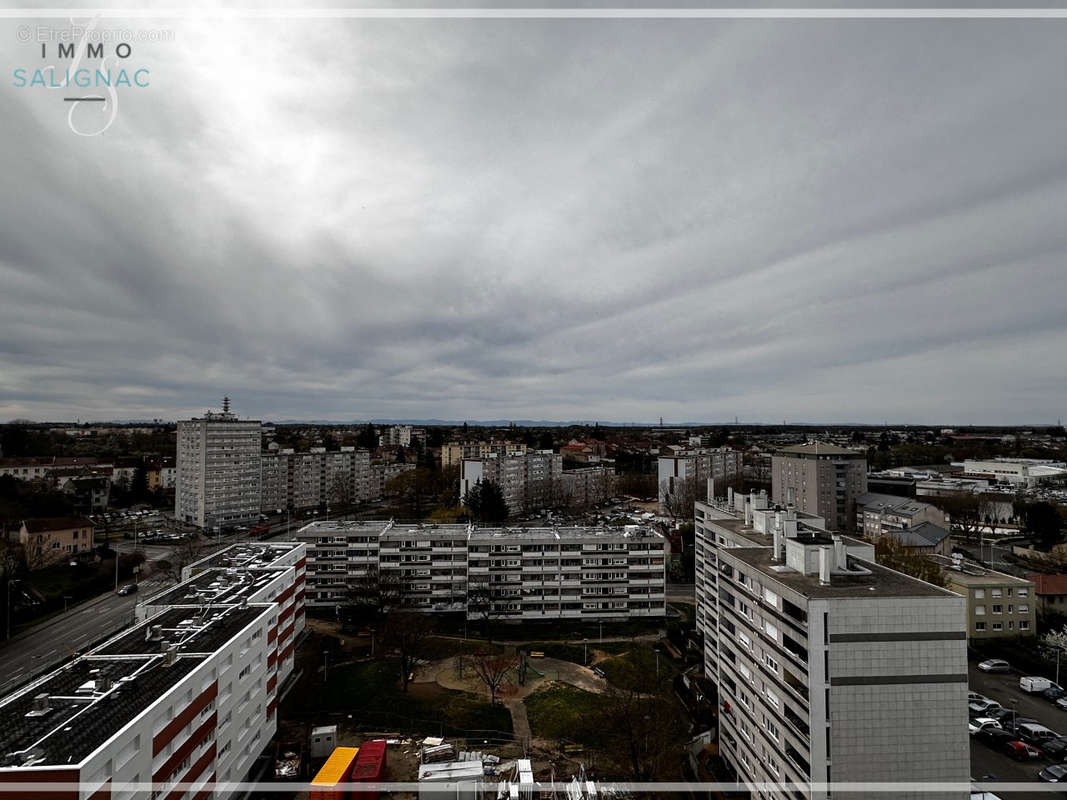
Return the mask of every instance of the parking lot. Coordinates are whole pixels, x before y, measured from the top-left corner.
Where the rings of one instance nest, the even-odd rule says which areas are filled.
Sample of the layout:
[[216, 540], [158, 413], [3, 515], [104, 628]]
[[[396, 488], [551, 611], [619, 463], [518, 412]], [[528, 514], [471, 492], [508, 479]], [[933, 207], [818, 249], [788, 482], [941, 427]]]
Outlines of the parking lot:
[[[1018, 717], [1029, 717], [1062, 734], [1067, 735], [1067, 712], [1037, 695], [1029, 695], [1019, 689], [1019, 674], [1014, 672], [1005, 674], [985, 673], [978, 670], [975, 662], [969, 665], [969, 684], [971, 689], [999, 702], [1003, 707], [1016, 710]], [[1047, 792], [1049, 785], [1040, 781], [1036, 774], [1050, 761], [1017, 762], [972, 737], [971, 744], [971, 775], [976, 780], [1019, 782], [1032, 781], [1041, 785], [1046, 791], [1006, 793], [996, 792], [1006, 800], [1035, 800], [1062, 795]]]

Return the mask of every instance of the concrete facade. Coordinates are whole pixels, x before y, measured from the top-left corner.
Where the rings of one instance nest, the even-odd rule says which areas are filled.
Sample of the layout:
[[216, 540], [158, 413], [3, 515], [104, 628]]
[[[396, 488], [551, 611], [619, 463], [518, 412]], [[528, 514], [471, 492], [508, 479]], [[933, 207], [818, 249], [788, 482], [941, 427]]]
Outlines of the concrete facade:
[[478, 459], [465, 459], [460, 463], [459, 494], [461, 502], [469, 490], [479, 482], [493, 482], [500, 487], [511, 516], [521, 516], [545, 508], [555, 507], [562, 502], [562, 456], [549, 450], [528, 452], [520, 456], [502, 456], [494, 454]]
[[218, 414], [209, 412], [202, 418], [177, 422], [177, 443], [175, 513], [176, 518], [202, 528], [231, 527], [257, 520], [261, 506], [261, 423], [257, 420], [241, 420], [227, 411]]
[[689, 450], [658, 457], [658, 491], [660, 510], [664, 510], [668, 497], [679, 492], [695, 491], [697, 497], [705, 496], [707, 480], [713, 480], [719, 484], [716, 494], [724, 494], [726, 484], [736, 483], [743, 475], [743, 456], [741, 452], [726, 448]]
[[772, 456], [772, 498], [774, 503], [817, 515], [825, 519], [829, 529], [843, 531], [856, 530], [855, 500], [867, 491], [866, 458], [863, 452], [823, 443], [810, 443], [781, 449]]
[[[297, 533], [297, 539], [308, 545], [308, 605], [330, 607], [347, 602], [349, 588], [371, 569], [399, 576], [405, 605], [435, 611], [467, 611], [468, 618], [476, 619], [487, 611], [499, 619], [537, 619], [570, 618], [612, 619], [630, 616], [664, 616], [666, 571], [669, 543], [659, 534], [638, 526], [623, 528], [477, 528], [467, 525], [401, 526], [388, 521], [324, 521], [308, 524]], [[468, 604], [472, 587], [476, 587], [476, 600]]]
[[[830, 534], [795, 510], [767, 510], [765, 497], [755, 496], [731, 503], [701, 501], [696, 504], [696, 592], [698, 629], [704, 634], [704, 673], [718, 686], [720, 705], [719, 751], [756, 797], [825, 798], [830, 796], [809, 783], [896, 781], [969, 783], [970, 765], [966, 702], [967, 678], [964, 598], [875, 564], [871, 544]], [[918, 788], [894, 793], [894, 797], [931, 798], [966, 797]], [[834, 790], [833, 798], [861, 798], [863, 792]], [[779, 791], [755, 790], [759, 784], [790, 783]]]
[[367, 502], [375, 496], [369, 451], [352, 447], [343, 447], [338, 451], [328, 451], [324, 448], [313, 448], [308, 452], [295, 452], [289, 449], [264, 452], [261, 457], [262, 484], [261, 509], [265, 514], [287, 509], [325, 508], [329, 504], [339, 505]]
[[979, 639], [1036, 635], [1037, 596], [1034, 582], [995, 571], [957, 557], [930, 556], [931, 560], [941, 566], [948, 588], [962, 595], [966, 601], [968, 637]]

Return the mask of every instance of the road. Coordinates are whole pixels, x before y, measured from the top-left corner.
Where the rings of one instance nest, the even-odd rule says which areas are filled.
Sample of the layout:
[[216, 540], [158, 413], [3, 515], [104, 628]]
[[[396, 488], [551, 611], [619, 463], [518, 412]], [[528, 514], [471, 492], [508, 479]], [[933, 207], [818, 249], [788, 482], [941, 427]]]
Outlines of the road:
[[96, 642], [107, 637], [132, 622], [134, 607], [140, 594], [151, 593], [163, 585], [161, 580], [151, 580], [143, 584], [140, 593], [122, 597], [110, 591], [34, 627], [14, 638], [0, 649], [0, 695], [67, 659], [76, 651], [84, 650]]
[[[1037, 696], [1024, 693], [1018, 688], [1019, 674], [1002, 674], [982, 673], [972, 662], [969, 669], [971, 689], [999, 702], [1006, 708], [1015, 708], [1019, 717], [1029, 717], [1054, 730], [1067, 735], [1067, 712]], [[972, 778], [979, 780], [1018, 782], [1038, 782], [1043, 787], [1048, 787], [1037, 776], [1038, 771], [1051, 763], [1046, 760], [1030, 763], [1019, 763], [972, 738], [971, 747]], [[1005, 800], [1035, 800], [1057, 796], [1046, 792], [997, 792]]]

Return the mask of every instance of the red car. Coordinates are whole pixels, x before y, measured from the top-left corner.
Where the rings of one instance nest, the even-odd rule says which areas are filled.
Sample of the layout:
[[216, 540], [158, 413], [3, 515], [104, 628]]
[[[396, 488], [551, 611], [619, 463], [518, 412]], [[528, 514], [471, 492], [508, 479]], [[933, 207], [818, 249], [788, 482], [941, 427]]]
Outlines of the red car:
[[1012, 741], [1004, 743], [1003, 748], [1004, 752], [1015, 760], [1022, 761], [1026, 760], [1031, 761], [1043, 758], [1043, 754], [1041, 750], [1021, 741]]

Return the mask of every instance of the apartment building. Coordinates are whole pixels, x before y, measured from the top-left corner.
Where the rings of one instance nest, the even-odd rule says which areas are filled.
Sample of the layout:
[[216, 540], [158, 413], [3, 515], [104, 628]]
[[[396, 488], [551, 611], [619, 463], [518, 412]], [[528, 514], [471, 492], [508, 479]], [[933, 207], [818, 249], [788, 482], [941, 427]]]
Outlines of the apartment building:
[[799, 511], [815, 514], [825, 519], [830, 530], [856, 531], [855, 503], [857, 498], [867, 492], [866, 457], [864, 452], [819, 442], [781, 448], [772, 456], [772, 499], [777, 505], [794, 507]]
[[261, 454], [261, 495], [260, 508], [265, 513], [274, 513], [280, 510], [295, 509], [323, 508], [332, 503], [336, 506], [370, 501], [374, 496], [374, 486], [369, 451], [352, 447], [341, 447], [339, 451], [329, 451], [319, 446], [307, 452], [296, 452], [291, 449], [269, 450]]
[[412, 426], [395, 425], [383, 428], [379, 436], [379, 446], [397, 446], [408, 447], [412, 445], [415, 440], [425, 441], [426, 437], [426, 432], [424, 428], [416, 428]]
[[465, 611], [472, 620], [486, 613], [502, 619], [621, 618], [628, 616], [662, 616], [666, 613], [665, 585], [669, 543], [661, 535], [643, 527], [609, 528], [477, 528], [467, 525], [402, 526], [388, 521], [317, 521], [303, 527], [296, 538], [308, 546], [308, 605], [328, 607], [347, 602], [348, 588], [371, 568], [400, 577], [405, 605], [436, 611]]
[[1017, 487], [1032, 488], [1041, 484], [1062, 480], [1067, 474], [1067, 466], [1062, 462], [1039, 459], [1026, 459], [999, 458], [990, 460], [964, 460], [962, 478], [985, 479], [991, 481], [1010, 484]]
[[477, 529], [470, 534], [468, 550], [468, 589], [474, 601], [468, 606], [468, 618], [490, 612], [495, 618], [519, 620], [556, 619], [624, 619], [636, 616], [666, 616], [665, 566], [669, 558], [669, 543], [662, 535], [637, 525], [623, 528], [569, 528]]
[[600, 465], [571, 469], [564, 469], [561, 474], [562, 480], [562, 499], [567, 506], [580, 509], [595, 506], [614, 497], [617, 492], [617, 480], [613, 466]]
[[46, 567], [71, 558], [78, 555], [91, 553], [94, 546], [94, 523], [85, 517], [71, 517], [43, 518], [24, 520], [20, 526], [18, 538], [26, 556], [27, 565], [31, 570]]
[[412, 463], [375, 463], [370, 466], [371, 476], [369, 486], [369, 499], [374, 501], [384, 499], [388, 494], [388, 485], [390, 481], [405, 473], [416, 469], [416, 465]]
[[947, 556], [951, 555], [950, 522], [948, 516], [940, 509], [935, 506], [905, 497], [867, 492], [857, 497], [855, 503], [855, 512], [858, 531], [867, 539], [874, 542], [888, 535], [914, 552], [935, 553]]
[[261, 423], [257, 420], [240, 420], [230, 412], [227, 400], [221, 413], [208, 412], [201, 418], [177, 422], [177, 442], [175, 515], [179, 519], [206, 529], [220, 526], [224, 529], [257, 520], [261, 507]]
[[503, 441], [492, 441], [490, 442], [452, 442], [444, 444], [441, 451], [441, 461], [442, 467], [458, 465], [465, 459], [483, 459], [494, 455], [503, 457], [522, 456], [527, 452], [526, 444]]
[[965, 560], [958, 553], [950, 557], [932, 555], [928, 557], [941, 567], [948, 588], [964, 597], [966, 601], [967, 630], [969, 638], [980, 639], [1036, 635], [1036, 620], [1037, 602], [1036, 587], [1033, 581], [1008, 575]]
[[696, 503], [696, 590], [698, 626], [704, 636], [704, 672], [719, 688], [719, 751], [756, 798], [860, 798], [870, 795], [855, 788], [826, 790], [825, 783], [913, 781], [894, 797], [963, 799], [967, 794], [923, 789], [923, 782], [969, 784], [970, 754], [966, 722], [967, 672], [964, 598], [876, 564], [871, 544], [830, 533], [800, 511], [766, 508], [765, 496]]
[[95, 470], [111, 469], [112, 465], [94, 457], [15, 457], [11, 458], [0, 458], [0, 477], [9, 476], [21, 480], [31, 481], [48, 479], [56, 470], [84, 470], [88, 472]]
[[686, 450], [658, 457], [658, 486], [660, 510], [664, 510], [670, 496], [682, 493], [683, 497], [702, 496], [706, 494], [707, 481], [712, 480], [720, 487], [714, 491], [723, 494], [727, 485], [735, 483], [743, 477], [743, 453], [727, 448]]
[[234, 555], [231, 548], [212, 557], [220, 562], [251, 562], [254, 566], [214, 568], [145, 602], [137, 610], [137, 623], [98, 647], [0, 700], [0, 783], [79, 784], [79, 789], [64, 796], [121, 800], [143, 797], [215, 798], [228, 795], [212, 784], [245, 780], [258, 756], [267, 748], [275, 732], [278, 689], [293, 670], [292, 642], [302, 625], [303, 544], [272, 545], [269, 553]]
[[460, 463], [459, 494], [461, 500], [477, 482], [492, 482], [500, 487], [511, 515], [518, 516], [559, 505], [562, 500], [562, 456], [549, 450], [530, 451], [522, 455], [506, 456], [494, 454], [478, 459], [465, 459]]

